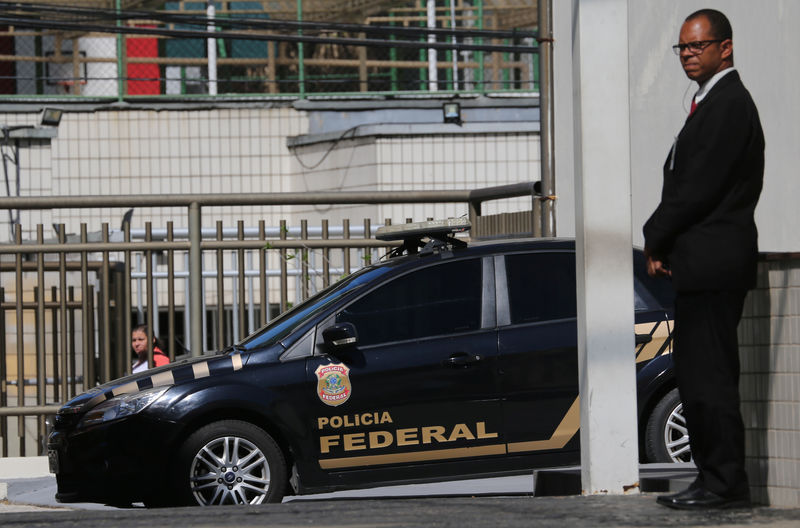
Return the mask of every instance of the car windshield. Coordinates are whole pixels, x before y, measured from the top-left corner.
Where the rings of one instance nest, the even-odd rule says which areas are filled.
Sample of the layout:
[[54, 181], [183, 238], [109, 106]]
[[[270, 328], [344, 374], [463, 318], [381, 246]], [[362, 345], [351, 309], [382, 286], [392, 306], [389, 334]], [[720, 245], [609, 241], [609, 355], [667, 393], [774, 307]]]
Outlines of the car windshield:
[[371, 282], [389, 271], [389, 266], [363, 268], [318, 293], [270, 322], [237, 345], [237, 348], [251, 350], [271, 345], [284, 339], [309, 318], [319, 313], [351, 291]]

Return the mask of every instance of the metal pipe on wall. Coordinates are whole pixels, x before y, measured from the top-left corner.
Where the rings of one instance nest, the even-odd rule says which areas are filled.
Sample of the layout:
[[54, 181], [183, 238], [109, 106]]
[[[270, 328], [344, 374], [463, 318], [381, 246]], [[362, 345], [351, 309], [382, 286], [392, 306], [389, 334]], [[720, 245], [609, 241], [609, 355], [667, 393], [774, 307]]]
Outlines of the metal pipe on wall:
[[538, 13], [539, 39], [540, 103], [540, 135], [541, 177], [541, 234], [545, 237], [556, 237], [555, 201], [556, 197], [555, 191], [553, 122], [553, 77], [552, 0], [539, 0]]
[[[216, 38], [212, 37], [207, 39], [208, 67], [208, 91], [209, 95], [217, 95], [217, 45]], [[207, 0], [207, 16], [209, 23], [206, 30], [211, 33], [215, 32], [216, 28], [213, 21], [215, 17], [215, 9], [214, 0]]]
[[[438, 83], [437, 50], [433, 48], [428, 48], [428, 66], [429, 88], [430, 91], [438, 91]], [[435, 0], [427, 0], [427, 27], [431, 29], [436, 29], [436, 11]], [[436, 38], [435, 34], [430, 33], [428, 36], [428, 43], [435, 42]]]

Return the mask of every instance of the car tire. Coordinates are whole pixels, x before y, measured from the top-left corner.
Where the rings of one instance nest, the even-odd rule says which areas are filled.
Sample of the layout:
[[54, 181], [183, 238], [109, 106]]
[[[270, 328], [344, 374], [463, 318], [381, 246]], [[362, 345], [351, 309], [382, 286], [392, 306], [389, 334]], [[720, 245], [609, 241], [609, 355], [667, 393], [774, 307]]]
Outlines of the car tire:
[[212, 423], [197, 430], [184, 443], [179, 450], [174, 479], [179, 504], [191, 505], [254, 504], [280, 502], [286, 491], [287, 481], [287, 465], [283, 453], [273, 438], [262, 429], [248, 422], [227, 420]]
[[688, 432], [682, 410], [682, 405], [677, 387], [670, 391], [657, 403], [649, 417], [645, 433], [645, 445], [647, 460], [655, 463], [688, 462], [692, 460]]

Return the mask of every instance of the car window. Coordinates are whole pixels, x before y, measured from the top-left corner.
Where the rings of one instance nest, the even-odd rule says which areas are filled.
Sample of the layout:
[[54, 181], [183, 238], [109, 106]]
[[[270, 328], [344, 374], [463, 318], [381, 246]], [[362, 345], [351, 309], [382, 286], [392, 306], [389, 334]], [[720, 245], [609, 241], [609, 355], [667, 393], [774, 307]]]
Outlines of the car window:
[[360, 270], [334, 284], [281, 315], [241, 342], [240, 345], [250, 350], [276, 343], [290, 335], [295, 329], [306, 323], [313, 317], [326, 309], [349, 292], [371, 283], [389, 271], [389, 267], [367, 267]]
[[514, 254], [505, 256], [508, 287], [508, 293], [512, 324], [518, 324], [576, 317], [576, 279], [575, 256], [570, 252], [542, 252], [540, 253]]
[[434, 265], [404, 275], [380, 287], [354, 302], [336, 316], [337, 322], [351, 322], [357, 329], [359, 345], [364, 346], [476, 330], [481, 326], [481, 283], [482, 271], [480, 259], [469, 259]]
[[674, 309], [674, 303], [675, 293], [673, 289], [671, 280], [650, 277], [646, 271], [646, 260], [643, 253], [639, 250], [634, 250], [633, 254], [634, 262], [634, 274], [636, 278], [647, 291], [652, 294], [663, 309], [670, 311]]

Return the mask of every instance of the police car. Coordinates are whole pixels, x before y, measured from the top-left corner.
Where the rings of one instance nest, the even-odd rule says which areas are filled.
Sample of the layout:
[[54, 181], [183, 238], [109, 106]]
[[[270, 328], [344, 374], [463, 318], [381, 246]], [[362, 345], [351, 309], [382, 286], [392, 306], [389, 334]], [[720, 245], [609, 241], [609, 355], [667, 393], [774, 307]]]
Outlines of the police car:
[[[468, 245], [453, 234], [468, 227], [463, 219], [385, 228], [377, 237], [404, 241], [388, 259], [357, 271], [299, 305], [224, 352], [178, 362], [102, 385], [73, 399], [58, 411], [48, 442], [48, 455], [58, 483], [57, 499], [62, 502], [87, 501], [121, 504], [141, 501], [149, 506], [278, 503], [285, 495], [516, 472], [579, 462], [579, 412], [574, 241], [555, 239], [476, 242]], [[670, 358], [671, 293], [667, 282], [658, 283], [645, 276], [642, 253], [634, 250], [635, 274], [636, 350], [630, 353], [637, 366], [638, 404], [642, 458], [654, 461], [686, 460], [690, 455]]]

